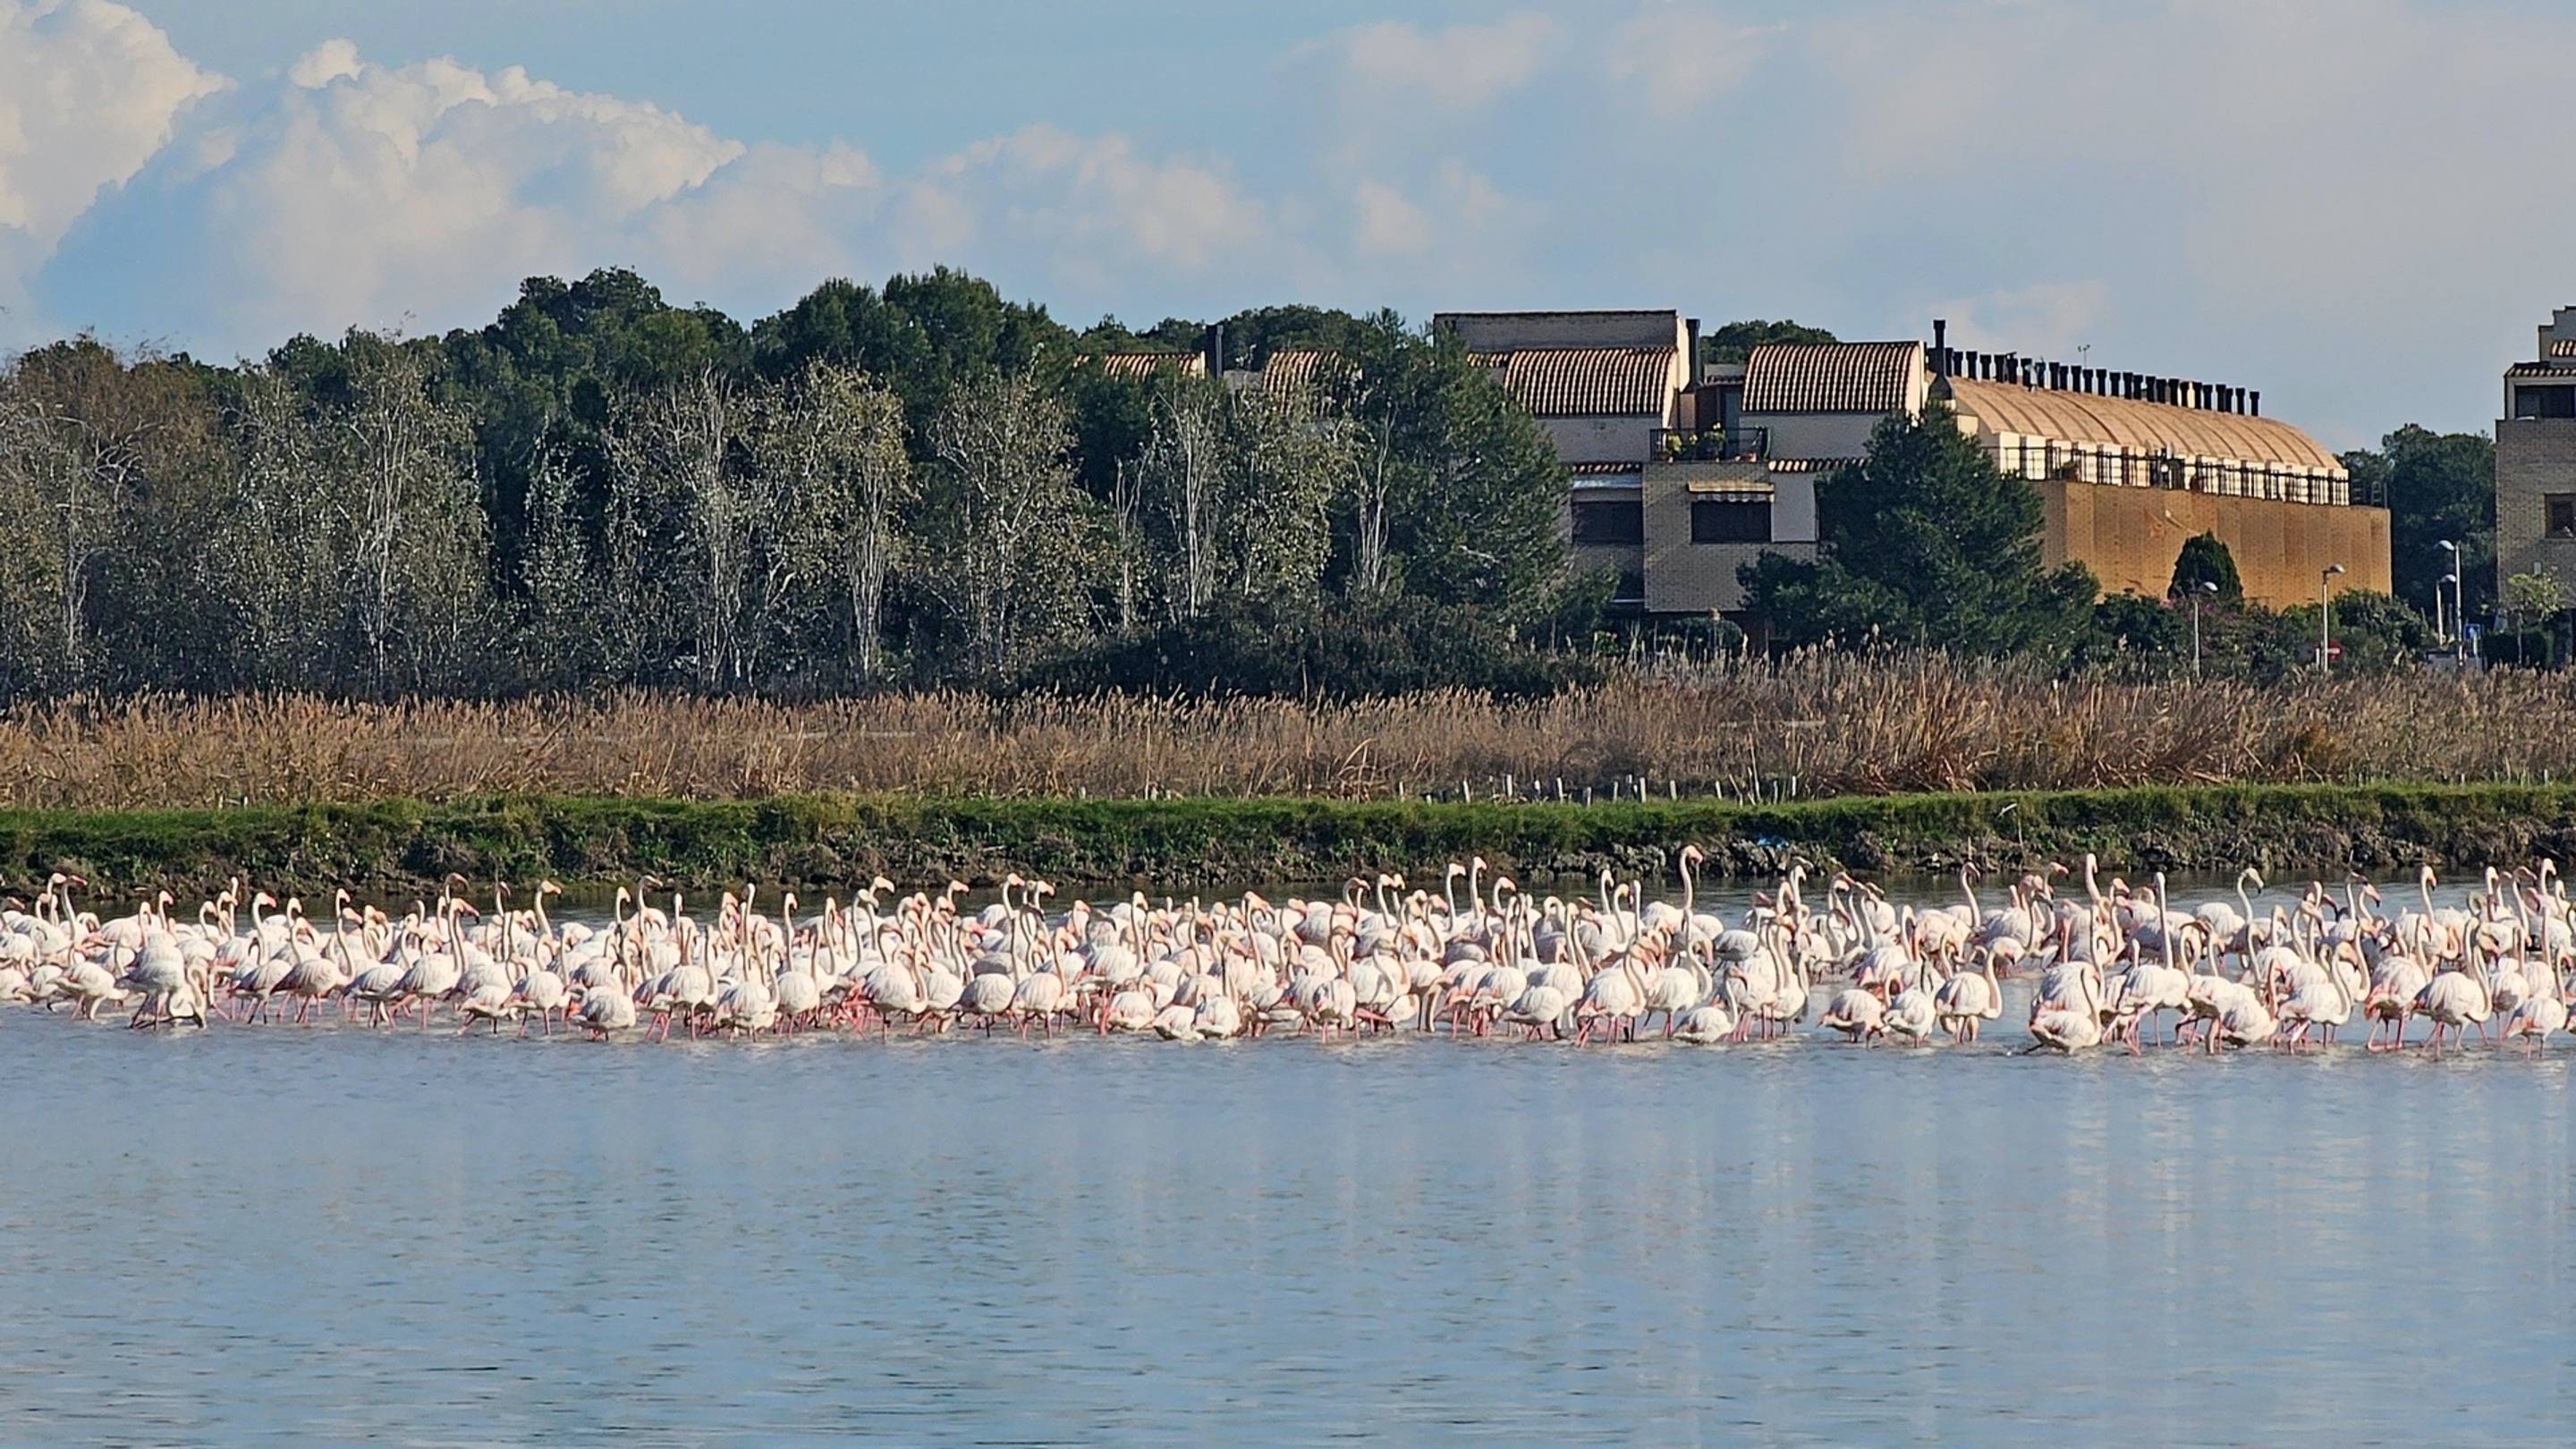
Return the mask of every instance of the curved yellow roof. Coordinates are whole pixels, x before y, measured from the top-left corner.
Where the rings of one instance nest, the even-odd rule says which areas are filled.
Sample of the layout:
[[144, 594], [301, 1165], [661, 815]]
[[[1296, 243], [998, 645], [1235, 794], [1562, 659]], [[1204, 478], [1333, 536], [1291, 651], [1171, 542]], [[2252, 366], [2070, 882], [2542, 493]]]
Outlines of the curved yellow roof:
[[2152, 454], [2222, 459], [2288, 469], [2317, 470], [2339, 479], [2350, 476], [2342, 462], [2302, 430], [2274, 419], [1995, 382], [1950, 379], [1954, 409], [1980, 422], [1988, 431]]

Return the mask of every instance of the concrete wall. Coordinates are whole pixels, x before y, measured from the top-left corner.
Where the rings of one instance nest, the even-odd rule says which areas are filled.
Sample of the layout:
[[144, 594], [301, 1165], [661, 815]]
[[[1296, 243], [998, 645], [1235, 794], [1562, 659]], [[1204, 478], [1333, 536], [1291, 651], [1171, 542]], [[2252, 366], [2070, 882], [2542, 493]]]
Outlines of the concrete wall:
[[2538, 569], [2553, 576], [2576, 597], [2576, 539], [2553, 539], [2546, 536], [2545, 495], [2576, 492], [2576, 420], [2507, 420], [2496, 424], [2497, 587], [2501, 598], [2505, 577]]
[[1435, 315], [1434, 328], [1454, 334], [1466, 349], [1473, 352], [1505, 352], [1525, 349], [1686, 347], [1686, 322], [1676, 310], [1444, 313]]
[[2106, 594], [2129, 592], [2160, 598], [2170, 585], [2173, 566], [2187, 537], [2210, 532], [2229, 548], [2249, 599], [2277, 608], [2316, 601], [2323, 568], [2341, 562], [2348, 573], [2337, 581], [2337, 590], [2391, 590], [2389, 515], [2385, 509], [2281, 502], [2161, 489], [2094, 485], [2064, 480], [2033, 480], [2045, 508], [2044, 562], [2051, 567], [2071, 559], [2091, 567]]
[[1791, 460], [1859, 458], [1866, 454], [1872, 433], [1886, 416], [1881, 414], [1746, 414], [1741, 418], [1744, 426], [1768, 429], [1767, 456]]
[[1662, 417], [1573, 417], [1540, 419], [1561, 460], [1569, 464], [1600, 463], [1642, 464], [1653, 455], [1653, 432], [1666, 424]]

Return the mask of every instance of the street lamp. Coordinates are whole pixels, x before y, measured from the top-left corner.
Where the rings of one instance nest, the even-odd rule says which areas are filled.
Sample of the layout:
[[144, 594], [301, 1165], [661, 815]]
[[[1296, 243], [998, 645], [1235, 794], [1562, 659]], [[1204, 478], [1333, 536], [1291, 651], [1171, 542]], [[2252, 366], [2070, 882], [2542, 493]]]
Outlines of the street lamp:
[[2201, 674], [2202, 648], [2201, 617], [2202, 595], [2216, 595], [2219, 589], [2215, 582], [2204, 579], [2199, 582], [2192, 596], [2192, 672], [2196, 679]]
[[[2461, 560], [2458, 542], [2446, 539], [2439, 542], [2441, 547], [2451, 558], [2451, 572], [2442, 580], [2453, 588], [2452, 628], [2448, 638], [2456, 647], [2465, 640], [2465, 614], [2460, 575]], [[2437, 585], [2437, 616], [2440, 611], [2440, 593]]]
[[2332, 648], [2331, 631], [2331, 579], [2345, 573], [2346, 569], [2342, 563], [2335, 563], [2321, 571], [2321, 597], [2319, 667], [2321, 674], [2330, 673]]

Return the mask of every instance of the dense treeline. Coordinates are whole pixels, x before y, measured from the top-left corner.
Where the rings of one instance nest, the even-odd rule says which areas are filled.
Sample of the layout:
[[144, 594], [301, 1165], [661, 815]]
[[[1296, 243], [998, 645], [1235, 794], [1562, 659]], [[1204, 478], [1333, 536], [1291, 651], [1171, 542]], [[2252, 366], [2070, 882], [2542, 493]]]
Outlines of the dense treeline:
[[[631, 687], [803, 697], [936, 685], [1374, 695], [1453, 686], [1527, 696], [1592, 676], [1595, 650], [1646, 642], [1603, 630], [1612, 579], [1569, 575], [1563, 525], [1567, 476], [1539, 425], [1460, 350], [1397, 319], [1291, 306], [1249, 310], [1218, 324], [1227, 370], [1255, 373], [1287, 349], [1308, 362], [1239, 387], [1184, 366], [1102, 366], [1107, 354], [1198, 353], [1210, 329], [1174, 318], [1138, 332], [1108, 318], [1080, 333], [962, 273], [896, 276], [879, 290], [836, 280], [748, 328], [711, 308], [674, 306], [634, 273], [609, 270], [572, 282], [534, 278], [489, 326], [435, 337], [300, 337], [236, 366], [116, 351], [84, 336], [21, 354], [0, 371], [0, 700], [148, 692], [490, 697]], [[2317, 612], [2249, 607], [2216, 540], [2196, 541], [2166, 598], [2099, 600], [2083, 568], [2041, 569], [2039, 501], [1935, 413], [1882, 428], [1867, 459], [1820, 485], [1821, 557], [1765, 557], [1744, 579], [1776, 645], [2033, 659], [2053, 669], [2190, 667], [2193, 598], [2208, 669], [2265, 680], [2309, 665]], [[2458, 566], [2472, 618], [2492, 603], [2492, 444], [2408, 427], [2348, 462], [2393, 504], [2398, 595], [2338, 598], [2336, 626], [2354, 667], [2399, 665], [2434, 640], [2416, 604]], [[1729, 323], [1704, 340], [1710, 357], [1831, 334], [1787, 321]], [[1707, 620], [1662, 622], [1665, 643], [1740, 643], [1732, 627]], [[2530, 591], [2503, 602], [2529, 626], [2566, 604]]]
[[1229, 365], [1256, 368], [1277, 348], [1327, 348], [1342, 361], [1301, 384], [1237, 389], [1172, 368], [1129, 373], [1086, 362], [1095, 353], [1197, 345], [1199, 326], [1175, 321], [1140, 336], [1110, 321], [1080, 335], [983, 282], [945, 270], [872, 289], [837, 280], [747, 329], [718, 311], [674, 306], [631, 272], [532, 281], [489, 327], [432, 338], [300, 338], [236, 367], [117, 352], [84, 337], [20, 355], [0, 383], [0, 698], [143, 689], [479, 695], [623, 685], [798, 694], [945, 681], [992, 683], [1105, 671], [1100, 682], [1160, 683], [1170, 661], [1224, 657], [1284, 619], [1321, 638], [1385, 637], [1404, 656], [1438, 637], [1540, 636], [1586, 596], [1569, 584], [1559, 524], [1565, 477], [1544, 435], [1458, 352], [1386, 316], [1272, 308], [1228, 321]]

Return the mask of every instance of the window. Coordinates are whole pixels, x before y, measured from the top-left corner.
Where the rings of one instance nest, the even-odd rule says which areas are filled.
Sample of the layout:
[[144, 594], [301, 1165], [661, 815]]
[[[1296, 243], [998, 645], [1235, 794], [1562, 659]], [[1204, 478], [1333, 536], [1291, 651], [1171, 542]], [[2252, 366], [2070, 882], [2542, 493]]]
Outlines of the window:
[[2547, 535], [2552, 538], [2576, 538], [2576, 493], [2554, 493], [2544, 495]]
[[1694, 500], [1691, 506], [1692, 543], [1697, 544], [1767, 543], [1771, 540], [1771, 503], [1766, 501]]
[[2546, 386], [2520, 386], [2515, 389], [2515, 416], [2520, 419], [2576, 419], [2576, 386], [2550, 385]]
[[1577, 501], [1571, 505], [1571, 542], [1581, 545], [1637, 545], [1643, 542], [1642, 499], [1626, 499]]

